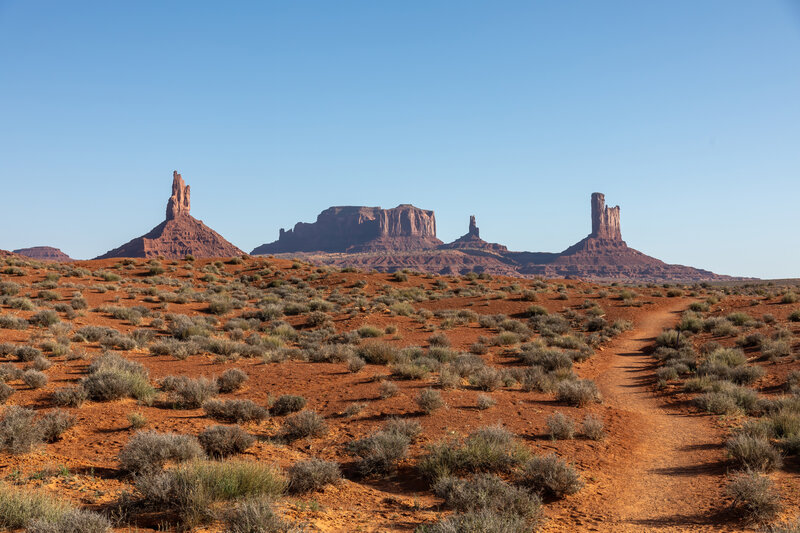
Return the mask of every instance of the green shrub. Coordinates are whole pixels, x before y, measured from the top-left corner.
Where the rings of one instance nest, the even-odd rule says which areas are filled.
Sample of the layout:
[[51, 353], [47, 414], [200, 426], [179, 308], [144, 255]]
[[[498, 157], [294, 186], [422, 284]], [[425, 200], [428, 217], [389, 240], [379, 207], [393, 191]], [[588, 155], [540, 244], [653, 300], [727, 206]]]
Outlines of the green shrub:
[[485, 509], [463, 513], [456, 513], [434, 524], [421, 526], [416, 533], [530, 533], [532, 527], [524, 517]]
[[395, 470], [398, 462], [406, 457], [410, 440], [408, 436], [402, 433], [393, 431], [380, 431], [368, 437], [351, 442], [348, 446], [348, 451], [359, 458], [357, 462], [357, 467], [360, 473], [365, 476], [376, 475], [387, 475]]

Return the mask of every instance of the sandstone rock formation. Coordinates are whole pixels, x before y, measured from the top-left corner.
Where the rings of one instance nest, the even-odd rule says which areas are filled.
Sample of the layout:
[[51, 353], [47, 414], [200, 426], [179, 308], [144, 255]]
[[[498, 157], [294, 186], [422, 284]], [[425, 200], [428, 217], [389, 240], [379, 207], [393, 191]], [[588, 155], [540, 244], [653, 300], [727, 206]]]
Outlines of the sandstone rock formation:
[[188, 255], [192, 255], [198, 258], [209, 257], [233, 257], [244, 253], [199, 220], [190, 215], [190, 188], [184, 182], [180, 174], [173, 172], [172, 194], [167, 203], [166, 220], [145, 235], [134, 239], [123, 245], [96, 258], [101, 259], [121, 257], [153, 257], [162, 256], [168, 259], [181, 259]]
[[[474, 216], [470, 220], [468, 233], [453, 242], [433, 248], [422, 249], [400, 248], [371, 250], [362, 245], [343, 248], [341, 242], [336, 240], [347, 234], [354, 235], [354, 231], [332, 232], [329, 242], [337, 242], [328, 250], [324, 249], [325, 237], [315, 242], [309, 239], [299, 242], [314, 242], [313, 246], [302, 249], [291, 239], [284, 236], [293, 232], [282, 232], [280, 240], [272, 244], [269, 252], [262, 252], [263, 247], [258, 248], [252, 253], [275, 253], [286, 252], [288, 256], [300, 256], [314, 263], [341, 267], [348, 266], [389, 272], [405, 268], [443, 274], [484, 272], [495, 275], [530, 277], [577, 278], [607, 281], [642, 282], [690, 282], [735, 279], [708, 271], [680, 265], [671, 265], [631, 248], [621, 238], [620, 207], [606, 207], [602, 193], [593, 193], [591, 199], [591, 232], [587, 237], [560, 253], [536, 252], [513, 252], [498, 244], [487, 243], [482, 240]], [[305, 236], [308, 224], [295, 226], [295, 234]], [[345, 228], [359, 228], [358, 223]], [[333, 209], [364, 209], [368, 208], [330, 208]]]
[[45, 246], [39, 246], [35, 247], [32, 247], [14, 250], [13, 253], [40, 261], [55, 262], [71, 262], [75, 260], [73, 259], [59, 249], [57, 248]]
[[480, 231], [477, 225], [475, 216], [471, 214], [469, 224], [468, 233], [457, 239], [451, 243], [444, 244], [439, 247], [441, 249], [467, 249], [482, 250], [498, 252], [508, 252], [507, 247], [499, 244], [486, 242], [480, 238]]
[[174, 171], [173, 176], [172, 194], [168, 201], [166, 212], [166, 220], [172, 220], [181, 215], [189, 215], [190, 211], [190, 187], [186, 185], [181, 175]]
[[402, 204], [395, 208], [385, 209], [378, 207], [346, 206], [331, 207], [321, 212], [314, 223], [297, 223], [294, 228], [287, 231], [281, 228], [278, 241], [260, 246], [251, 251], [255, 255], [317, 251], [335, 253], [390, 252], [430, 249], [440, 245], [441, 241], [436, 238], [436, 223], [433, 211], [423, 210], [408, 204]]

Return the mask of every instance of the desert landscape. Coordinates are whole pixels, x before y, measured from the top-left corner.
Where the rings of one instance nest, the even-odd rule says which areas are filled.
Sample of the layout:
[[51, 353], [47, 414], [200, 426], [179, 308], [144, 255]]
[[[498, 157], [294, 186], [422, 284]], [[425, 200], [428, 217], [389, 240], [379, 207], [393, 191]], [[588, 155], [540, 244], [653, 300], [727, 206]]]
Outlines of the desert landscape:
[[5, 253], [2, 267], [0, 330], [4, 408], [0, 422], [3, 485], [0, 520], [9, 530], [47, 531], [66, 520], [74, 530], [311, 531], [744, 531], [797, 513], [798, 363], [796, 355], [800, 313], [794, 287], [770, 284], [682, 285], [608, 285], [572, 280], [531, 280], [484, 275], [442, 276], [416, 272], [370, 273], [270, 258], [111, 259], [48, 264]]
[[0, 530], [12, 533], [800, 533], [800, 252], [796, 244], [800, 190], [800, 7], [795, 0], [632, 2], [277, 2], [0, 0], [0, 376]]

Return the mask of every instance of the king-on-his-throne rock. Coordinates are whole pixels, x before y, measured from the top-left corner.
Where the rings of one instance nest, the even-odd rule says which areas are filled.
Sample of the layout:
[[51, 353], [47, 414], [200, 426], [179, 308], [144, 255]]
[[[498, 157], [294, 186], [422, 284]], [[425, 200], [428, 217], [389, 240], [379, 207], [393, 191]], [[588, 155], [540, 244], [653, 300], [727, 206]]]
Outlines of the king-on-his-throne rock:
[[[689, 282], [734, 279], [708, 271], [680, 265], [671, 265], [629, 247], [622, 238], [620, 206], [607, 207], [603, 193], [592, 193], [591, 198], [591, 234], [559, 253], [509, 251], [506, 246], [482, 240], [474, 215], [470, 217], [468, 232], [451, 243], [443, 244], [436, 236], [435, 213], [406, 204], [388, 210], [366, 207], [332, 207], [322, 212], [314, 223], [297, 223], [292, 231], [281, 230], [278, 241], [257, 247], [251, 254], [272, 254], [303, 258], [315, 263], [340, 267], [348, 266], [389, 272], [405, 268], [443, 274], [464, 274], [470, 272], [486, 272], [490, 274], [527, 277], [549, 277], [640, 282]], [[531, 228], [534, 237], [538, 229]]]
[[190, 187], [186, 185], [181, 175], [176, 170], [173, 174], [172, 193], [167, 203], [166, 220], [154, 228], [150, 232], [96, 258], [100, 259], [124, 257], [155, 257], [162, 256], [167, 259], [181, 259], [189, 255], [199, 258], [212, 257], [230, 257], [244, 254], [243, 252], [201, 221], [190, 215]]

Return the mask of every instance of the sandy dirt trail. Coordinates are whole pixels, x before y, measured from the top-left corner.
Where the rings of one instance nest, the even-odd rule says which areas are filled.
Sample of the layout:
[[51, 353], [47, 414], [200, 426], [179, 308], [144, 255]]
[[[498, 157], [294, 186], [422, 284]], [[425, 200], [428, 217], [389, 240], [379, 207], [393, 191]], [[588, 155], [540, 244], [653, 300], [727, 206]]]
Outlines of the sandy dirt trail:
[[[742, 531], [741, 527], [728, 521], [724, 493], [725, 462], [721, 431], [714, 427], [712, 418], [667, 403], [654, 392], [654, 360], [645, 351], [663, 329], [674, 325], [690, 301], [682, 299], [642, 316], [633, 330], [620, 337], [609, 346], [601, 364], [591, 373], [603, 393], [605, 404], [614, 409], [608, 457], [604, 458], [601, 470], [587, 486], [588, 494], [578, 500], [567, 521], [575, 520], [568, 528], [575, 531], [649, 532], [720, 531]], [[563, 530], [563, 524], [554, 530]]]

